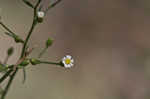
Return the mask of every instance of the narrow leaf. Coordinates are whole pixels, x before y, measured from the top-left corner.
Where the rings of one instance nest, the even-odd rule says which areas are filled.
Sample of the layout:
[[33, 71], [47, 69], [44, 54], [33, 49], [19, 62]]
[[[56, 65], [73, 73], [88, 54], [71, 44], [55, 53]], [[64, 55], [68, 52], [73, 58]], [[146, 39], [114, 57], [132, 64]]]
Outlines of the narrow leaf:
[[29, 1], [25, 0], [22, 1], [29, 6], [29, 7], [34, 8], [34, 7]]

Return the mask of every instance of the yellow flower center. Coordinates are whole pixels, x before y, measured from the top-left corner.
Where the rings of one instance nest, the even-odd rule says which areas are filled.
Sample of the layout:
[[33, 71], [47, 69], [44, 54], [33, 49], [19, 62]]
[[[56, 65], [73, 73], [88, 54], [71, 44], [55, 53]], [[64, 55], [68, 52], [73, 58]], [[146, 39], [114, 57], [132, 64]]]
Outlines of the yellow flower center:
[[65, 62], [66, 64], [70, 64], [71, 62], [71, 60], [70, 59], [66, 59]]

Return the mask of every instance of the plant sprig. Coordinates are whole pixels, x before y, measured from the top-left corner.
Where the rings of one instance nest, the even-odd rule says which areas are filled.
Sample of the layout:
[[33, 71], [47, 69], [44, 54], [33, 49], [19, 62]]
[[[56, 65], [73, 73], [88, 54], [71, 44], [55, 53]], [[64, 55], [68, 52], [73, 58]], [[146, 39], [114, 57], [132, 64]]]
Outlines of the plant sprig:
[[[19, 69], [23, 69], [24, 78], [23, 82], [25, 82], [26, 76], [26, 72], [25, 67], [29, 65], [29, 64], [33, 65], [44, 64], [48, 64], [57, 65], [61, 67], [69, 68], [73, 66], [73, 61], [72, 57], [68, 55], [61, 60], [62, 61], [56, 62], [44, 61], [39, 59], [33, 58], [28, 58], [28, 57], [31, 53], [33, 50], [33, 48], [29, 48], [28, 43], [35, 28], [38, 24], [43, 22], [45, 14], [52, 8], [56, 6], [61, 0], [57, 0], [53, 3], [49, 5], [47, 9], [44, 11], [42, 11], [42, 7], [44, 6], [40, 5], [40, 4], [42, 0], [37, 0], [36, 4], [34, 5], [28, 0], [22, 0], [26, 5], [33, 9], [33, 15], [32, 24], [26, 37], [24, 41], [23, 38], [19, 36], [9, 28], [1, 21], [0, 20], [0, 25], [6, 30], [5, 34], [13, 38], [14, 39], [16, 43], [22, 43], [22, 49], [21, 54], [19, 59], [16, 63], [11, 65], [7, 64], [7, 62], [11, 55], [12, 55], [14, 50], [13, 47], [10, 47], [7, 52], [7, 58], [6, 56], [4, 63], [0, 62], [0, 72], [3, 72], [4, 74], [0, 79], [0, 84], [6, 80], [8, 78], [9, 78], [8, 82], [4, 89], [2, 89], [3, 91], [1, 97], [1, 99], [5, 99], [6, 96], [13, 81], [16, 75], [19, 70]], [[44, 47], [43, 51], [39, 54], [39, 58], [45, 53], [49, 46], [50, 47], [52, 44], [53, 39], [52, 41], [50, 38], [46, 41], [45, 49]]]

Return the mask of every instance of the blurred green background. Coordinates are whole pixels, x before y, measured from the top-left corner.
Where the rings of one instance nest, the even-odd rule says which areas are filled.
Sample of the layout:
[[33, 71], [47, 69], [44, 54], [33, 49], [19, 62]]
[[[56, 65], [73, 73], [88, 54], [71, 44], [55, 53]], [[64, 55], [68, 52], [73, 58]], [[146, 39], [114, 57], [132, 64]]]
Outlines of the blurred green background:
[[[52, 47], [48, 49], [47, 54], [44, 55], [43, 59], [47, 60], [58, 61], [66, 54], [71, 54], [75, 60], [75, 66], [71, 69], [68, 70], [51, 65], [47, 65], [31, 66], [27, 67], [27, 79], [25, 84], [22, 84], [22, 77], [23, 79], [22, 71], [20, 71], [14, 81], [8, 94], [7, 99], [149, 99], [150, 87], [150, 16], [150, 0], [64, 0], [50, 11], [46, 17], [44, 23], [37, 26], [31, 38], [29, 45], [32, 46], [37, 46], [31, 56], [36, 57], [43, 47], [48, 37], [52, 37], [55, 41]], [[31, 25], [32, 15], [32, 10], [24, 4], [23, 5], [22, 0], [0, 0], [0, 6], [1, 10], [0, 14], [4, 23], [6, 24], [20, 36], [25, 37]], [[6, 50], [11, 46], [15, 46], [15, 53], [8, 63], [15, 63], [17, 60], [21, 52], [21, 44], [15, 44], [14, 41], [7, 36], [3, 34], [4, 29], [0, 27], [0, 59], [3, 61], [6, 56]], [[43, 3], [46, 7], [51, 1], [49, 0], [43, 0]], [[29, 0], [34, 2], [37, 0]]]

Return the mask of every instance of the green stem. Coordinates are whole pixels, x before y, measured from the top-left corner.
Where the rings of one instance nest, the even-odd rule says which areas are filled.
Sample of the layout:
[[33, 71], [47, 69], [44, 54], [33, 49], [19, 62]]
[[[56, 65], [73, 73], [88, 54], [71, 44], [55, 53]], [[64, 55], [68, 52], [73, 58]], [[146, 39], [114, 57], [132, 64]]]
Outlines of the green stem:
[[[25, 40], [25, 42], [22, 49], [21, 58], [24, 56], [27, 44], [31, 36], [31, 34], [32, 34], [35, 27], [37, 23], [37, 18], [36, 20], [37, 14], [36, 16], [37, 11], [36, 13], [37, 9], [37, 7], [38, 7], [41, 1], [42, 0], [39, 0], [36, 5], [34, 9], [34, 13], [32, 25], [28, 34]], [[24, 67], [23, 70], [24, 78], [23, 83], [24, 83], [26, 79], [26, 71]]]
[[21, 58], [24, 56], [25, 50], [30, 37], [34, 29], [36, 21], [34, 19], [32, 25], [32, 26], [27, 36], [24, 44], [22, 49]]
[[4, 28], [14, 36], [15, 35], [16, 37], [16, 34], [9, 29], [6, 25], [3, 24], [5, 23], [0, 22], [0, 25]]
[[63, 0], [56, 0], [55, 2], [48, 7], [45, 11], [45, 13], [49, 12], [47, 11], [54, 7], [60, 2]]
[[26, 80], [26, 71], [24, 67], [23, 70], [23, 79], [22, 83], [24, 84]]
[[10, 70], [6, 72], [3, 76], [2, 78], [1, 76], [0, 83], [1, 83], [8, 77], [13, 70], [11, 68]]
[[35, 5], [34, 10], [37, 10], [37, 8], [39, 5], [41, 1], [42, 0], [38, 0], [37, 4]]
[[36, 16], [37, 11], [36, 13], [37, 9], [37, 7], [38, 7], [41, 1], [42, 0], [39, 0], [36, 5], [34, 9], [34, 13], [32, 25], [28, 34], [25, 40], [25, 42], [22, 49], [21, 58], [24, 56], [25, 50], [28, 42], [33, 31], [37, 23], [37, 18], [36, 20], [37, 14]]
[[[19, 58], [22, 58], [24, 56], [27, 44], [29, 40], [34, 29], [37, 23], [36, 16], [36, 11], [37, 7], [35, 8], [34, 9], [34, 13], [32, 25], [28, 34], [25, 40], [25, 42], [22, 49], [21, 57]], [[23, 70], [24, 78], [23, 82], [24, 84], [26, 77], [26, 71], [24, 67]]]
[[46, 46], [40, 53], [38, 57], [39, 58], [41, 58], [44, 53], [46, 52], [47, 48]]
[[29, 7], [34, 8], [34, 7], [29, 1], [25, 0], [22, 1], [29, 6]]
[[[36, 14], [37, 8], [39, 5], [41, 1], [42, 0], [39, 0], [36, 5], [34, 9], [34, 15], [32, 25], [28, 34], [25, 40], [25, 43], [23, 45], [20, 59], [24, 57], [25, 52], [27, 44], [34, 29], [37, 23]], [[10, 78], [6, 87], [5, 88], [3, 93], [1, 99], [5, 99], [5, 95], [6, 96], [9, 89], [16, 74], [18, 70], [18, 68], [16, 68], [16, 69], [10, 77]], [[12, 31], [5, 26], [1, 21], [0, 23], [6, 30], [10, 32], [14, 35], [15, 35]], [[2, 78], [2, 82], [4, 78], [5, 80], [5, 78], [9, 76], [8, 74], [9, 74], [12, 72], [9, 73], [9, 71], [5, 74], [7, 74], [6, 76], [2, 77], [3, 79]], [[14, 70], [12, 69], [11, 69], [10, 70]]]
[[[34, 9], [34, 15], [32, 25], [28, 34], [25, 40], [25, 44], [24, 42], [23, 46], [20, 59], [24, 56], [27, 44], [33, 31], [35, 26], [37, 22], [36, 21], [36, 12], [37, 8], [41, 1], [42, 0], [39, 0], [39, 1], [36, 5]], [[6, 93], [7, 95], [8, 90], [11, 85], [14, 78], [18, 70], [18, 67], [13, 74], [12, 73], [12, 77], [11, 75], [10, 78], [6, 87], [2, 95], [2, 98], [0, 99], [5, 99]], [[10, 32], [12, 33], [5, 25], [1, 23], [2, 26]], [[7, 75], [6, 77], [8, 77]], [[8, 73], [8, 72], [7, 71], [7, 73]]]
[[7, 85], [5, 88], [4, 92], [3, 93], [1, 99], [5, 99], [6, 96], [11, 84], [12, 84], [12, 82], [18, 70], [17, 68], [12, 75], [11, 75]]
[[60, 63], [52, 62], [44, 61], [40, 61], [40, 63], [47, 64], [60, 65], [62, 65]]
[[5, 32], [5, 34], [15, 39], [16, 42], [19, 42], [24, 43], [24, 39], [23, 41], [22, 38], [21, 38], [9, 29], [4, 23], [0, 22], [0, 25], [8, 31], [9, 32]]

